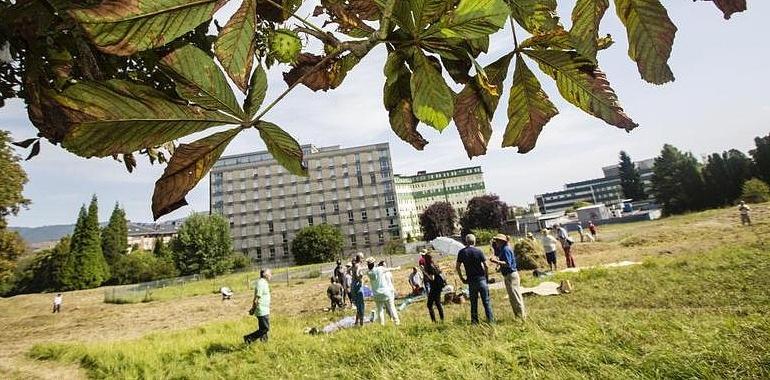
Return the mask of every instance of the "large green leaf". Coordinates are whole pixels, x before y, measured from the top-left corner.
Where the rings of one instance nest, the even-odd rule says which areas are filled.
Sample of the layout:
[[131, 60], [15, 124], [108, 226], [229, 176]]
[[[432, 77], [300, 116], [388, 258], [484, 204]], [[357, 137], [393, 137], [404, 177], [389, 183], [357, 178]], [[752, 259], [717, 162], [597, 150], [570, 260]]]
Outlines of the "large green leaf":
[[491, 122], [499, 101], [503, 82], [506, 77], [513, 53], [508, 53], [483, 69], [487, 77], [482, 80], [480, 72], [465, 86], [455, 99], [454, 120], [460, 136], [469, 158], [485, 154], [492, 131]]
[[298, 142], [289, 134], [275, 124], [265, 121], [259, 121], [255, 127], [259, 130], [261, 137], [274, 159], [290, 172], [296, 175], [303, 176], [307, 176], [307, 169], [303, 162], [303, 152]]
[[510, 12], [504, 0], [460, 0], [457, 8], [452, 11], [448, 12], [435, 24], [422, 34], [424, 38], [439, 33], [444, 37], [451, 38], [472, 39], [485, 37], [497, 31], [503, 27]]
[[214, 45], [214, 52], [228, 75], [242, 92], [246, 92], [247, 88], [249, 75], [253, 64], [256, 42], [255, 34], [256, 22], [255, 0], [243, 0], [242, 4], [222, 29]]
[[577, 1], [572, 13], [572, 26], [569, 33], [573, 40], [577, 51], [596, 64], [596, 58], [598, 47], [598, 35], [600, 22], [609, 6], [609, 0], [577, 0]]
[[188, 44], [171, 52], [161, 59], [160, 64], [175, 80], [176, 91], [183, 98], [208, 109], [218, 109], [240, 117], [243, 113], [224, 75], [211, 57], [197, 47]]
[[449, 11], [448, 10], [458, 3], [458, 0], [413, 0], [411, 1], [404, 1], [404, 3], [409, 3], [413, 14], [412, 17], [417, 30], [421, 30], [438, 20]]
[[267, 87], [268, 87], [266, 74], [262, 66], [258, 64], [251, 77], [250, 83], [247, 96], [244, 102], [244, 107], [247, 119], [252, 119], [263, 103], [266, 93]]
[[670, 19], [664, 6], [657, 0], [615, 0], [616, 11], [627, 30], [629, 45], [628, 55], [637, 63], [638, 69], [643, 79], [654, 84], [663, 84], [674, 80], [673, 74], [667, 63], [672, 47], [677, 29]]
[[638, 126], [632, 119], [625, 114], [619, 103], [616, 95], [606, 78], [605, 74], [578, 53], [571, 51], [549, 50], [527, 50], [522, 51], [529, 57], [536, 61], [543, 72], [555, 79], [559, 91], [564, 99], [586, 112], [603, 120], [609, 124], [628, 130], [632, 129]]
[[183, 144], [178, 147], [167, 165], [161, 178], [156, 181], [152, 202], [152, 208], [154, 220], [187, 204], [185, 196], [208, 172], [232, 140], [242, 129], [237, 127], [229, 130], [217, 133], [189, 144]]
[[107, 0], [92, 8], [74, 9], [67, 11], [81, 26], [96, 47], [104, 52], [115, 55], [131, 55], [139, 51], [151, 49], [164, 45], [211, 19], [213, 15], [226, 0]]
[[111, 80], [104, 82], [83, 81], [69, 87], [63, 93], [50, 93], [50, 98], [56, 105], [58, 120], [70, 128], [62, 143], [63, 147], [80, 156], [89, 157], [93, 156], [102, 157], [116, 154], [129, 153], [143, 148], [157, 146], [172, 140], [219, 125], [228, 124], [238, 124], [240, 121], [224, 114], [179, 102], [150, 87], [120, 80]]
[[410, 86], [413, 100], [413, 111], [419, 120], [441, 131], [448, 125], [452, 117], [454, 109], [453, 98], [453, 92], [445, 82], [441, 74], [429, 60], [421, 51], [417, 50], [414, 55], [414, 62], [413, 73]]
[[398, 52], [392, 52], [388, 55], [384, 69], [386, 80], [383, 90], [384, 94], [383, 98], [385, 107], [389, 114], [389, 119], [391, 127], [398, 137], [410, 144], [418, 150], [422, 150], [428, 142], [423, 137], [417, 130], [417, 126], [419, 122], [413, 112], [413, 104], [410, 86], [412, 74], [406, 67], [404, 58]]
[[560, 23], [556, 11], [557, 4], [556, 0], [508, 0], [510, 5], [511, 10], [510, 14], [519, 25], [531, 34], [535, 35], [548, 33], [563, 28]]
[[540, 83], [525, 63], [521, 56], [517, 56], [515, 69], [508, 106], [508, 115], [509, 119], [503, 139], [502, 147], [518, 147], [518, 153], [526, 153], [533, 148], [544, 125], [553, 117], [558, 114], [558, 111], [541, 87]]

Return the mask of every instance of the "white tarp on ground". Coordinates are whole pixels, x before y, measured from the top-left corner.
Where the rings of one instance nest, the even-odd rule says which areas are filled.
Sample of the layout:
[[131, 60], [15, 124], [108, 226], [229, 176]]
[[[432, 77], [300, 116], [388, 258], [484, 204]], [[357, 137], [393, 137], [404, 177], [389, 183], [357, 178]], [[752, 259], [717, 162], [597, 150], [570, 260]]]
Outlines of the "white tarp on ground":
[[444, 254], [453, 255], [457, 255], [458, 252], [465, 247], [463, 244], [451, 238], [447, 237], [438, 237], [430, 242], [434, 249]]
[[[543, 296], [553, 295], [557, 295], [561, 294], [558, 289], [560, 285], [554, 282], [543, 282], [532, 288], [524, 287], [520, 287], [519, 291], [522, 295], [527, 294], [533, 294]], [[489, 285], [489, 289], [501, 289], [505, 288], [504, 282], [500, 281]]]

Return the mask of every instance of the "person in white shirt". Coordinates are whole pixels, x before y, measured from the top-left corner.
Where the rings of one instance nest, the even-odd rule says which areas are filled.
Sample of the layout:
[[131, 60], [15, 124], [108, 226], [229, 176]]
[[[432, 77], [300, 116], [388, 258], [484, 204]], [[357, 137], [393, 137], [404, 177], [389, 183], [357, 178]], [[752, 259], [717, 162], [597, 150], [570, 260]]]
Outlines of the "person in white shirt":
[[62, 294], [60, 293], [56, 293], [58, 294], [54, 297], [53, 304], [53, 313], [59, 313], [61, 309], [62, 301]]
[[750, 214], [751, 209], [747, 204], [746, 206], [745, 201], [740, 201], [739, 208], [738, 208], [740, 213], [742, 226], [747, 224], [751, 227], [751, 223]]
[[422, 276], [420, 272], [417, 267], [412, 267], [413, 271], [409, 276], [409, 283], [412, 289], [412, 295], [415, 296], [419, 295], [423, 293], [423, 281]]
[[389, 278], [388, 273], [401, 268], [388, 268], [384, 266], [375, 266], [375, 258], [369, 257], [366, 261], [369, 270], [367, 274], [370, 284], [376, 306], [375, 311], [375, 320], [379, 320], [381, 325], [385, 325], [385, 310], [387, 307], [387, 312], [391, 315], [396, 325], [400, 325], [400, 320], [395, 306], [394, 297], [395, 296], [392, 282]]
[[550, 230], [545, 228], [542, 232], [541, 243], [544, 249], [547, 262], [551, 271], [556, 271], [557, 268], [556, 255], [558, 240], [550, 234]]

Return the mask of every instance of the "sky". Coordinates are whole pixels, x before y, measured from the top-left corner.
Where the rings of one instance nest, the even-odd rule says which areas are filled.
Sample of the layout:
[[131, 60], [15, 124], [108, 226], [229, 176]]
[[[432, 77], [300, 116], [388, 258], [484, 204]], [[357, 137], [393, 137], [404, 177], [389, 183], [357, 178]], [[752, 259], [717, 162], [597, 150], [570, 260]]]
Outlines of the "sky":
[[[434, 171], [477, 165], [483, 168], [487, 190], [498, 195], [509, 204], [524, 205], [534, 202], [534, 194], [562, 189], [564, 183], [600, 177], [601, 167], [616, 164], [619, 150], [626, 150], [635, 161], [658, 155], [663, 144], [672, 144], [699, 157], [733, 148], [746, 152], [753, 147], [753, 137], [770, 133], [770, 75], [766, 72], [770, 55], [765, 41], [767, 16], [770, 12], [770, 1], [751, 1], [747, 12], [735, 14], [729, 21], [709, 2], [666, 2], [670, 16], [678, 28], [670, 62], [676, 81], [659, 87], [641, 81], [635, 63], [628, 58], [625, 31], [611, 8], [601, 24], [601, 32], [611, 34], [617, 43], [599, 54], [600, 66], [607, 75], [625, 110], [641, 126], [629, 133], [606, 124], [562, 100], [550, 78], [539, 74], [534, 62], [527, 62], [560, 112], [543, 130], [535, 148], [527, 154], [518, 154], [515, 148], [500, 148], [507, 118], [505, 114], [510, 77], [504, 86], [505, 91], [492, 123], [494, 129], [487, 155], [469, 160], [453, 124], [440, 133], [423, 124], [417, 128], [429, 142], [423, 151], [418, 151], [399, 139], [390, 129], [382, 101], [384, 50], [382, 45], [368, 55], [349, 75], [337, 90], [315, 93], [300, 85], [266, 115], [266, 119], [286, 129], [302, 144], [351, 146], [389, 142], [395, 174], [413, 174], [420, 170]], [[74, 223], [79, 207], [95, 193], [100, 200], [100, 220], [107, 220], [114, 203], [120, 203], [131, 221], [146, 222], [153, 220], [150, 206], [154, 184], [164, 168], [140, 159], [138, 168], [130, 175], [121, 163], [110, 159], [82, 159], [46, 142], [40, 155], [22, 164], [29, 178], [23, 194], [33, 202], [28, 208], [9, 220], [11, 226], [36, 226]], [[0, 111], [0, 129], [10, 131], [15, 141], [33, 137], [37, 131], [28, 120], [22, 101], [9, 101]], [[160, 219], [169, 220], [209, 209], [207, 176], [187, 195], [188, 205]], [[266, 149], [256, 131], [246, 131], [238, 136], [225, 151], [225, 155], [245, 153]], [[511, 45], [510, 28], [494, 34], [489, 53], [478, 60], [483, 64], [490, 63], [507, 52]], [[286, 89], [279, 70], [270, 70], [267, 102]], [[569, 13], [573, 2], [561, 0], [559, 11], [565, 26], [569, 25]], [[218, 13], [217, 18], [226, 18], [239, 3], [233, 1]], [[216, 129], [181, 140], [187, 142], [205, 136]], [[311, 9], [302, 9], [299, 14], [310, 15]]]

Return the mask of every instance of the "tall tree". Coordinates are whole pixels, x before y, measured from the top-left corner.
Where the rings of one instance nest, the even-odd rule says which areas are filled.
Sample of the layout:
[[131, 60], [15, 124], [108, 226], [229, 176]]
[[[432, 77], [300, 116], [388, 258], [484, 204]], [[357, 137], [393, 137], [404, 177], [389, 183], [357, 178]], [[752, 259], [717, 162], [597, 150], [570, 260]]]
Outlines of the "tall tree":
[[647, 198], [644, 189], [640, 173], [633, 163], [629, 155], [624, 151], [620, 151], [619, 158], [620, 158], [619, 167], [619, 171], [621, 186], [623, 192], [624, 198], [629, 198], [633, 200], [642, 200]]
[[228, 220], [217, 214], [210, 215], [194, 214], [187, 218], [179, 229], [171, 245], [174, 257], [174, 263], [182, 275], [186, 275], [199, 273], [209, 277], [224, 273], [231, 268], [232, 263], [229, 259], [233, 253]]
[[72, 277], [65, 271], [75, 267], [69, 263], [73, 260], [70, 249], [70, 236], [65, 236], [52, 248], [41, 251], [20, 260], [14, 276], [13, 286], [8, 293], [9, 295], [50, 291], [60, 291], [74, 289], [64, 284], [68, 281], [67, 276]]
[[160, 259], [173, 261], [173, 253], [171, 249], [162, 238], [159, 237], [155, 239], [155, 243], [153, 249], [153, 255]]
[[770, 183], [770, 133], [766, 136], [754, 138], [755, 144], [755, 148], [749, 152], [752, 157], [754, 164], [754, 175], [766, 183]]
[[8, 132], [0, 131], [0, 173], [2, 173], [2, 179], [0, 179], [0, 229], [5, 228], [6, 224], [5, 218], [10, 215], [16, 215], [22, 207], [27, 205], [31, 202], [22, 195], [24, 185], [28, 182], [26, 174], [19, 163], [20, 158], [15, 154], [9, 144], [10, 140]]
[[0, 228], [0, 284], [8, 282], [10, 279], [12, 274], [16, 267], [16, 261], [26, 250], [25, 242], [17, 232]]
[[703, 190], [704, 186], [700, 171], [700, 165], [691, 153], [683, 153], [673, 146], [666, 143], [661, 151], [661, 155], [655, 158], [652, 189], [654, 197], [662, 205], [664, 213], [668, 215], [681, 213], [702, 208], [704, 201]]
[[75, 258], [74, 262], [75, 268], [74, 277], [71, 286], [76, 289], [85, 289], [99, 286], [109, 278], [109, 268], [102, 252], [98, 216], [98, 202], [95, 194], [92, 199], [87, 212], [85, 211], [85, 207], [81, 208], [80, 213], [73, 236], [71, 250]]
[[423, 213], [419, 215], [419, 221], [424, 241], [430, 241], [441, 236], [449, 236], [453, 234], [455, 229], [455, 224], [457, 220], [456, 210], [447, 202], [437, 202], [430, 205]]
[[752, 177], [752, 161], [743, 153], [734, 149], [732, 149], [721, 154], [714, 153], [708, 157], [702, 172], [705, 188], [706, 203], [710, 206], [721, 206], [734, 203], [741, 195], [743, 183]]
[[102, 251], [105, 259], [110, 266], [114, 264], [119, 257], [127, 253], [128, 246], [128, 232], [127, 221], [125, 215], [125, 211], [116, 203], [108, 223], [101, 231], [101, 237]]
[[478, 196], [473, 198], [469, 201], [465, 212], [460, 220], [462, 228], [462, 234], [464, 235], [475, 229], [487, 229], [499, 231], [504, 229], [508, 213], [508, 207], [506, 203], [501, 201], [498, 195], [492, 194]]

